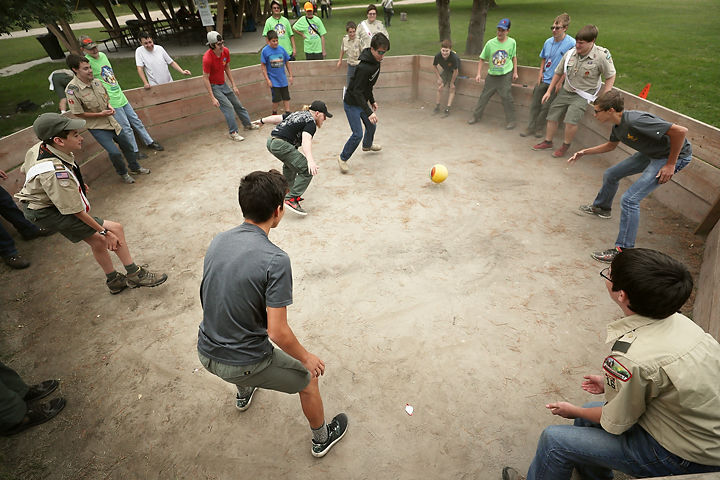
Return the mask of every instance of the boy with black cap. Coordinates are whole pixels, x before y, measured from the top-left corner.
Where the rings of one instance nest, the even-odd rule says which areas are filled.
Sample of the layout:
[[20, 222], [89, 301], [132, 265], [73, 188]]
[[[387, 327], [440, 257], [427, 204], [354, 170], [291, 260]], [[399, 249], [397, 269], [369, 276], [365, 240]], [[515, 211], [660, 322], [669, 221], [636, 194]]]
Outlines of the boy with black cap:
[[[86, 125], [85, 120], [71, 119], [56, 113], [46, 113], [39, 116], [33, 124], [34, 132], [41, 141], [28, 150], [21, 171], [26, 174], [25, 184], [15, 197], [20, 201], [25, 217], [39, 227], [59, 232], [73, 243], [84, 241], [89, 245], [96, 260], [106, 275], [106, 284], [112, 294], [116, 294], [128, 287], [153, 287], [166, 281], [167, 275], [153, 273], [135, 264], [125, 240], [124, 230], [121, 224], [89, 215], [90, 204], [86, 195], [88, 188], [84, 181], [79, 167], [75, 162], [73, 152], [81, 150], [83, 138], [78, 131]], [[115, 271], [108, 249], [114, 251], [125, 267], [127, 275]]]

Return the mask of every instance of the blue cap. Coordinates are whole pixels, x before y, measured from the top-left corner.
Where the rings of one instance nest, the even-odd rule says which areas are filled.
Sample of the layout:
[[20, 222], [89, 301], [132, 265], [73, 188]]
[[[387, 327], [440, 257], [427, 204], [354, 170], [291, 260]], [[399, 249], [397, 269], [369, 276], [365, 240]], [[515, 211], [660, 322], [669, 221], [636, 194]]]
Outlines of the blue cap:
[[511, 21], [507, 18], [504, 18], [498, 23], [497, 28], [501, 28], [505, 30], [509, 30], [511, 25]]

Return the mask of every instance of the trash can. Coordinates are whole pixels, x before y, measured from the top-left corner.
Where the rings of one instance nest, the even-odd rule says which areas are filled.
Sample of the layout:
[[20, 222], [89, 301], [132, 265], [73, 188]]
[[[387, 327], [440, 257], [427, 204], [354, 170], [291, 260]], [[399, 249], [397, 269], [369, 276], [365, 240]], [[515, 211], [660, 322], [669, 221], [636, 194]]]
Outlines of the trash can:
[[48, 54], [51, 59], [55, 60], [64, 59], [65, 55], [63, 50], [60, 45], [58, 39], [52, 34], [48, 33], [36, 37], [43, 47]]

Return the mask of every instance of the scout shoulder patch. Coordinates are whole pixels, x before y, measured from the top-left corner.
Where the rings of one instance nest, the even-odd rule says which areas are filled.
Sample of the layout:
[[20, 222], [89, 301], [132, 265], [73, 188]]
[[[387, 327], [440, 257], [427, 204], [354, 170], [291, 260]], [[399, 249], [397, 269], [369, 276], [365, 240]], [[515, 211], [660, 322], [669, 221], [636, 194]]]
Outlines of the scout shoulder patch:
[[608, 373], [619, 380], [623, 382], [627, 382], [633, 375], [619, 362], [612, 356], [608, 356], [605, 360], [603, 365], [603, 369]]
[[61, 179], [69, 179], [69, 173], [66, 171], [56, 171], [55, 174], [56, 178]]
[[65, 167], [62, 165], [55, 164], [54, 167], [55, 170], [58, 171], [65, 171]]

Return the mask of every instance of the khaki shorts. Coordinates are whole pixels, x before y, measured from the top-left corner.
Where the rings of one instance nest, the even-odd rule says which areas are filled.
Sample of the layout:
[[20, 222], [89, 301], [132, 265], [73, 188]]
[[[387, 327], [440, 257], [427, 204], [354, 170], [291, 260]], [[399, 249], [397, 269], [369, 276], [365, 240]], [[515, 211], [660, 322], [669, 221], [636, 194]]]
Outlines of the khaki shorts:
[[547, 117], [547, 121], [553, 121], [558, 122], [565, 116], [564, 123], [577, 125], [582, 119], [589, 104], [587, 100], [574, 93], [569, 92], [562, 87], [550, 107]]
[[[22, 210], [27, 220], [41, 228], [59, 232], [73, 243], [77, 243], [95, 234], [96, 230], [79, 219], [74, 215], [64, 215], [60, 213], [56, 207], [49, 207], [37, 210], [29, 209], [26, 203], [21, 202]], [[98, 217], [93, 217], [99, 225], [103, 226], [103, 220]]]
[[198, 356], [203, 366], [210, 372], [224, 380], [240, 387], [255, 387], [292, 394], [297, 393], [306, 388], [311, 378], [307, 369], [297, 360], [278, 348], [274, 348], [272, 353], [256, 364], [235, 366], [226, 364], [210, 359], [198, 351]]

